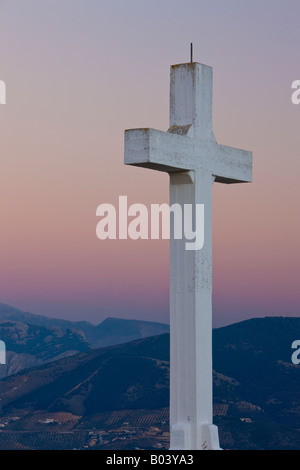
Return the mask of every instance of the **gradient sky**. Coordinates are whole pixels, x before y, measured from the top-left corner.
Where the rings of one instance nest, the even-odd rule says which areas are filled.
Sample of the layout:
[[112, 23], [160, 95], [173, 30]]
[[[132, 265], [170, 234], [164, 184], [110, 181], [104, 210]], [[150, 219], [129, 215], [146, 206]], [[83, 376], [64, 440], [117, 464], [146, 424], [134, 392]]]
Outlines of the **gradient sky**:
[[7, 105], [0, 105], [0, 301], [34, 313], [76, 320], [84, 319], [98, 323], [108, 316], [169, 322], [169, 243], [165, 241], [101, 241], [96, 238], [96, 207], [102, 203], [117, 203], [119, 195], [128, 195], [129, 204], [137, 202], [146, 204], [168, 202], [168, 175], [125, 166], [123, 162], [123, 129], [148, 126], [167, 131], [169, 106], [169, 66], [189, 61], [189, 43], [194, 42], [194, 60], [213, 66], [214, 72], [214, 132], [219, 143], [252, 150], [254, 158], [254, 182], [247, 185], [214, 185], [213, 210], [214, 325], [219, 326], [252, 317], [271, 315], [300, 315], [300, 298], [299, 287], [300, 261], [299, 239], [300, 161], [300, 107], [291, 103], [291, 82], [300, 78], [299, 55], [300, 33], [300, 4], [294, 0], [126, 0], [0, 0], [0, 77], [7, 85]]

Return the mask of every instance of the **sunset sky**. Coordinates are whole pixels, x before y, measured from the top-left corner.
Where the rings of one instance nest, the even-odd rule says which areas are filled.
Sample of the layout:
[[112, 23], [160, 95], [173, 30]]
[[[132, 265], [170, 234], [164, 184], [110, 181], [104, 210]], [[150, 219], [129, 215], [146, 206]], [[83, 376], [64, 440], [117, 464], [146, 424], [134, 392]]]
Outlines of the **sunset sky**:
[[169, 242], [165, 240], [99, 240], [96, 236], [96, 207], [102, 203], [117, 203], [120, 195], [128, 195], [128, 203], [161, 203], [169, 201], [169, 175], [140, 168], [127, 167], [123, 164], [124, 129], [148, 126], [167, 131], [169, 115], [169, 65], [189, 62], [189, 44], [194, 43], [194, 60], [212, 66], [214, 71], [214, 132], [219, 143], [254, 151], [253, 184], [229, 185], [215, 184], [213, 194], [213, 250], [214, 290], [213, 297], [214, 327], [253, 317], [279, 315], [300, 316], [300, 227], [299, 212], [300, 190], [300, 107], [291, 103], [291, 83], [300, 78], [299, 54], [300, 34], [300, 3], [294, 0], [83, 0], [0, 0], [0, 79], [5, 81], [7, 89], [7, 105], [0, 105], [0, 301], [31, 312], [49, 316], [98, 323], [109, 316], [169, 322]]

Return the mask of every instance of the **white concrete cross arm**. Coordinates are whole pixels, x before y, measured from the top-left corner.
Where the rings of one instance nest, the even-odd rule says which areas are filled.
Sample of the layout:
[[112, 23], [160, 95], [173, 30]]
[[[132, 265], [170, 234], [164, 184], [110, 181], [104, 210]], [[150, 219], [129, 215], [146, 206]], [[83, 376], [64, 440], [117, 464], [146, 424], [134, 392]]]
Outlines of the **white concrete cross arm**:
[[170, 112], [170, 129], [166, 132], [153, 129], [134, 129], [125, 131], [125, 164], [144, 167], [170, 173], [179, 171], [202, 170], [214, 176], [216, 182], [229, 183], [252, 182], [252, 152], [229, 147], [217, 144], [212, 128], [212, 68], [195, 62], [171, 67]]

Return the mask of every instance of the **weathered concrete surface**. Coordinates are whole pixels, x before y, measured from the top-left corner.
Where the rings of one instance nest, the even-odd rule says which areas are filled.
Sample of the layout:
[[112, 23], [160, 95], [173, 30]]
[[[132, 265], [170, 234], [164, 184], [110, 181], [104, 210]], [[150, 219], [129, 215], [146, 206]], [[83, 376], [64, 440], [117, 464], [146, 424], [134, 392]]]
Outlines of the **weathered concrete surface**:
[[170, 204], [204, 204], [204, 247], [197, 251], [186, 251], [185, 240], [178, 240], [171, 236], [170, 265], [170, 317], [171, 339], [170, 405], [171, 449], [185, 450], [198, 449], [219, 449], [218, 429], [212, 423], [212, 230], [211, 223], [212, 201], [212, 182], [230, 183], [250, 182], [252, 178], [252, 152], [233, 148], [217, 144], [212, 127], [212, 68], [198, 63], [189, 63], [171, 66], [170, 109], [170, 126], [168, 132], [151, 129], [134, 129], [125, 131], [125, 163], [170, 173]]

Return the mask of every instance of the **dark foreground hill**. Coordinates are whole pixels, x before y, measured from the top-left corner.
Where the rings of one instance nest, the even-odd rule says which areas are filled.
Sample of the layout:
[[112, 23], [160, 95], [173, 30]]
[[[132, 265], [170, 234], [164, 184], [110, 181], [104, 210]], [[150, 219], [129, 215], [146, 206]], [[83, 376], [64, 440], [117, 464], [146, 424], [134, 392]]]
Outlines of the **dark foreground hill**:
[[[3, 417], [0, 432], [0, 448], [91, 448], [132, 449], [136, 447], [147, 448], [168, 448], [169, 364], [169, 335], [165, 334], [124, 344], [86, 352], [22, 372], [0, 381], [0, 410]], [[300, 367], [291, 363], [291, 343], [300, 337], [300, 318], [266, 318], [251, 320], [214, 330], [214, 405], [215, 422], [219, 425], [222, 448], [237, 449], [300, 449], [300, 396], [299, 391]]]
[[55, 411], [66, 411], [76, 415], [88, 415], [100, 412], [121, 409], [158, 408], [168, 406], [169, 356], [169, 335], [156, 336], [130, 343], [95, 350], [53, 362], [42, 367], [37, 367], [0, 381], [0, 410], [2, 414], [40, 410]]

